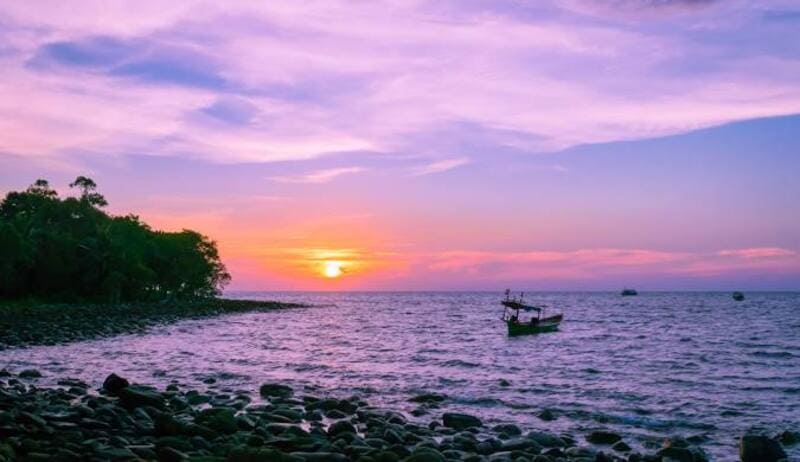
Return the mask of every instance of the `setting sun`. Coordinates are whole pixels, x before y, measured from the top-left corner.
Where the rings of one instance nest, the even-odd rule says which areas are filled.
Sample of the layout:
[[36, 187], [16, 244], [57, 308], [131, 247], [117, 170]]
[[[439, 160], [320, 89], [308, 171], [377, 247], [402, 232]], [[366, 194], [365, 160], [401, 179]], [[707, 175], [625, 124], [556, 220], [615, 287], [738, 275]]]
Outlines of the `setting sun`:
[[330, 262], [325, 262], [324, 273], [325, 277], [330, 278], [336, 278], [342, 275], [343, 273], [342, 267], [340, 262], [332, 261], [328, 261]]

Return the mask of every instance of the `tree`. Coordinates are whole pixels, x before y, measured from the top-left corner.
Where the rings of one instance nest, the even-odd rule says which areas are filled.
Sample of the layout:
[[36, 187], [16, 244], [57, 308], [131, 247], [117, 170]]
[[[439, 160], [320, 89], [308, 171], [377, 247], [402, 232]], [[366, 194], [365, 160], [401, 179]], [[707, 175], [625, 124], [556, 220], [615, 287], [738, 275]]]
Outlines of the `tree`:
[[211, 297], [218, 294], [231, 278], [219, 257], [215, 242], [191, 229], [176, 233], [154, 231], [134, 215], [111, 216], [99, 208], [107, 205], [105, 198], [96, 191], [97, 185], [89, 178], [80, 175], [70, 186], [81, 190], [81, 197], [60, 199], [45, 180], [38, 180], [26, 190], [9, 192], [0, 203], [0, 298], [34, 297], [61, 300], [102, 300], [114, 302], [171, 298]]
[[103, 196], [96, 192], [96, 183], [90, 178], [82, 176], [78, 176], [74, 182], [69, 185], [71, 189], [77, 187], [81, 189], [81, 200], [86, 202], [96, 207], [103, 207], [109, 205]]

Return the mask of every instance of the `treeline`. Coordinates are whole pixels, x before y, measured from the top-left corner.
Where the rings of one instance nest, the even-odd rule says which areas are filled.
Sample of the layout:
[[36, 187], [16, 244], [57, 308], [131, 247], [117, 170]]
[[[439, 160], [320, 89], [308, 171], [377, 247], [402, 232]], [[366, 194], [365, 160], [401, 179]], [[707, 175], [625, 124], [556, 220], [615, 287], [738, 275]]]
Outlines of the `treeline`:
[[169, 232], [155, 231], [134, 215], [112, 216], [102, 210], [108, 203], [97, 191], [95, 182], [81, 175], [69, 186], [79, 191], [78, 197], [60, 198], [45, 180], [38, 180], [26, 190], [9, 192], [0, 203], [0, 298], [12, 299], [29, 298], [64, 301], [101, 301], [112, 302], [199, 298], [216, 296], [231, 278], [220, 260], [215, 242], [194, 231]]

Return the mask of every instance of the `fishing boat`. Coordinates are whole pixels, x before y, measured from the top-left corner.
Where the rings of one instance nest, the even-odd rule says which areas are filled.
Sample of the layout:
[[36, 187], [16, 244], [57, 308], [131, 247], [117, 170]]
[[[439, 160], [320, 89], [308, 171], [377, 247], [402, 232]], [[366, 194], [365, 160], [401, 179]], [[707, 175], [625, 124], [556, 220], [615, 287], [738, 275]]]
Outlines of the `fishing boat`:
[[744, 294], [742, 292], [736, 291], [732, 293], [732, 296], [733, 300], [738, 301], [743, 301], [745, 298]]
[[621, 295], [624, 296], [634, 296], [638, 295], [638, 292], [634, 289], [630, 289], [626, 288], [622, 290]]
[[[524, 293], [520, 294], [519, 298], [511, 297], [510, 290], [506, 290], [505, 297], [501, 302], [504, 307], [503, 315], [501, 319], [507, 324], [509, 336], [526, 335], [557, 331], [563, 318], [563, 313], [547, 316], [545, 305], [538, 306], [524, 303]], [[525, 320], [520, 317], [520, 312], [531, 312], [536, 314]]]

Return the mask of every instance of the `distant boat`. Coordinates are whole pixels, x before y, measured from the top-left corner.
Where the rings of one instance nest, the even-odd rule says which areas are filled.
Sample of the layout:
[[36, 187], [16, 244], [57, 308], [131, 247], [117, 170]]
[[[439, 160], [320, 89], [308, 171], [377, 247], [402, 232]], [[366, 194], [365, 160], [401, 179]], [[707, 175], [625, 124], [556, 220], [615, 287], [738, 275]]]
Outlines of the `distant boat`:
[[[563, 313], [550, 316], [546, 316], [545, 311], [546, 306], [537, 306], [524, 303], [524, 294], [520, 294], [520, 298], [512, 298], [509, 290], [506, 290], [505, 299], [500, 301], [504, 308], [502, 319], [507, 324], [509, 336], [526, 335], [557, 331], [560, 323], [563, 319]], [[527, 320], [523, 320], [520, 316], [520, 311], [529, 312], [535, 312], [536, 315]]]
[[624, 296], [634, 296], [638, 295], [638, 292], [634, 289], [630, 289], [626, 288], [622, 290], [621, 295]]
[[736, 291], [732, 293], [732, 296], [733, 300], [738, 301], [743, 301], [745, 298], [744, 294], [742, 292]]

